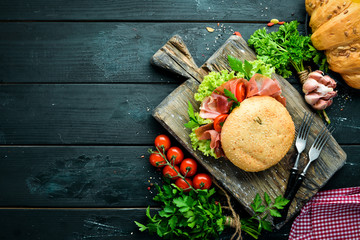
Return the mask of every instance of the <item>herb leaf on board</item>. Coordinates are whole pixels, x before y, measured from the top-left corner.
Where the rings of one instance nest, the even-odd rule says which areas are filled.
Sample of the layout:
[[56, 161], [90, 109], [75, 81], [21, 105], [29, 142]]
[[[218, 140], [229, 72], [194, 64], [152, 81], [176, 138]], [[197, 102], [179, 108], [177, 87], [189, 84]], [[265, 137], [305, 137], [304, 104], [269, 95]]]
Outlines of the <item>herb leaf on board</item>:
[[258, 58], [275, 68], [277, 73], [286, 78], [292, 75], [291, 66], [298, 72], [305, 71], [304, 62], [312, 62], [320, 65], [320, 69], [326, 71], [327, 68], [326, 63], [326, 58], [323, 53], [318, 51], [313, 47], [310, 36], [304, 36], [300, 34], [297, 28], [299, 24], [296, 20], [285, 24], [280, 26], [278, 31], [267, 33], [266, 28], [256, 30], [249, 38], [248, 43], [250, 47], [254, 48]]

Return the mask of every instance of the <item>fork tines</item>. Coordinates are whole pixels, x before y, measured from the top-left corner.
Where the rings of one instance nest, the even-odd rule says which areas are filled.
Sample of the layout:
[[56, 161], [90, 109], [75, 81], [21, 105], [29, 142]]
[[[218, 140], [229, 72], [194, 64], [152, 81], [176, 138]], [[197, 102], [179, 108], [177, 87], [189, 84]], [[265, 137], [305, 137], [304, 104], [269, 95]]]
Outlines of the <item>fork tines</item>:
[[298, 131], [298, 138], [306, 139], [308, 135], [310, 129], [310, 125], [312, 122], [314, 115], [307, 112], [305, 112], [302, 122], [302, 123]]
[[315, 149], [321, 150], [328, 140], [335, 129], [333, 126], [327, 127], [328, 126], [324, 126], [321, 130], [316, 138], [313, 143], [312, 148], [317, 148]]

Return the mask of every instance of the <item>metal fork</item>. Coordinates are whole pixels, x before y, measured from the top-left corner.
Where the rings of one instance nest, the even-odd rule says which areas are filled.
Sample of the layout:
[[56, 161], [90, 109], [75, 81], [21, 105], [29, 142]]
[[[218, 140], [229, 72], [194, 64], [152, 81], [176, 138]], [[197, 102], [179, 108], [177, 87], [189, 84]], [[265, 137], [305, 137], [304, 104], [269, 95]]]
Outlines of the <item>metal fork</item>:
[[286, 219], [287, 213], [292, 201], [300, 187], [301, 186], [306, 174], [308, 169], [312, 162], [314, 162], [319, 156], [322, 150], [326, 143], [329, 139], [335, 128], [331, 126], [328, 129], [325, 125], [319, 133], [311, 147], [309, 151], [309, 161], [299, 176], [296, 180], [293, 186], [289, 191], [288, 196], [284, 197], [290, 201], [286, 206], [285, 208], [280, 211], [280, 214], [283, 216], [279, 219], [283, 220]]
[[296, 159], [295, 163], [292, 169], [291, 170], [286, 189], [284, 196], [286, 199], [288, 195], [290, 191], [290, 190], [294, 183], [298, 173], [298, 169], [299, 161], [301, 154], [304, 150], [305, 149], [308, 136], [310, 129], [314, 116], [315, 115], [306, 112], [303, 117], [302, 122], [299, 128], [295, 145], [298, 153]]

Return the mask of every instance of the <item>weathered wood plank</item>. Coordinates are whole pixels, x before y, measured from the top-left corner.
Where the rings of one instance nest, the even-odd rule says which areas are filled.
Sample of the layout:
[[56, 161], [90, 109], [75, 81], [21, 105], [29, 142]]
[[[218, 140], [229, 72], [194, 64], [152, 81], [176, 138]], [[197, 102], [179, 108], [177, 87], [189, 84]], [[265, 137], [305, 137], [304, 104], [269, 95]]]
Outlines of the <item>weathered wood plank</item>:
[[[0, 224], [2, 227], [0, 233], [1, 240], [20, 240], [29, 239], [48, 240], [50, 235], [52, 240], [62, 240], [66, 239], [77, 240], [93, 239], [102, 240], [116, 240], [120, 239], [133, 240], [145, 240], [160, 239], [156, 236], [152, 236], [145, 232], [141, 233], [133, 222], [137, 221], [142, 223], [146, 223], [145, 209], [128, 209], [108, 208], [106, 209], [0, 209]], [[269, 234], [265, 233], [258, 240], [287, 240], [290, 227], [289, 225], [280, 231]], [[230, 229], [226, 229], [218, 240], [229, 240], [233, 233]], [[247, 235], [243, 235], [243, 240], [250, 240], [254, 238]], [[156, 209], [152, 209], [151, 214], [155, 213]]]
[[56, 0], [49, 2], [42, 0], [38, 0], [25, 3], [19, 0], [3, 0], [0, 4], [0, 12], [1, 20], [120, 20], [133, 21], [137, 20], [166, 21], [192, 21], [196, 20], [217, 21], [267, 21], [272, 18], [279, 18], [285, 21], [304, 18], [305, 9], [304, 2], [299, 0], [295, 1], [278, 0], [276, 4], [264, 1], [230, 0], [219, 1], [217, 0], [196, 1], [190, 0], [184, 0], [180, 2], [175, 0], [137, 1], [124, 0], [120, 1], [102, 0], [104, 1], [96, 0], [91, 2], [76, 0], [72, 1], [60, 0]]
[[[188, 80], [173, 92], [155, 109], [153, 114], [155, 118], [179, 140], [206, 168], [214, 177], [221, 181], [224, 185], [247, 210], [251, 212], [250, 205], [256, 194], [266, 192], [273, 198], [275, 198], [284, 192], [289, 173], [296, 150], [292, 147], [282, 161], [278, 164], [267, 170], [257, 173], [250, 173], [242, 171], [225, 159], [216, 160], [213, 158], [206, 157], [199, 152], [192, 149], [189, 136], [189, 131], [184, 127], [184, 123], [188, 121], [187, 110], [188, 100], [198, 109], [199, 103], [194, 100], [193, 96], [196, 91], [199, 84], [202, 80], [201, 76], [197, 79], [192, 78]], [[292, 203], [288, 216], [288, 219], [295, 215], [307, 200], [311, 198], [329, 179], [336, 171], [342, 167], [346, 159], [346, 154], [338, 144], [334, 138], [330, 138], [321, 155], [317, 161], [313, 163], [309, 171], [303, 185]], [[252, 50], [249, 48], [243, 38], [236, 36], [232, 36], [227, 41], [213, 56], [209, 58], [201, 68], [204, 73], [212, 71], [220, 71], [224, 69], [230, 70], [227, 60], [227, 55], [232, 55], [243, 60], [254, 60], [256, 57]], [[287, 81], [280, 76], [275, 74], [274, 76], [279, 82], [282, 87], [282, 91], [287, 100], [286, 107], [293, 119], [296, 126], [300, 125], [304, 112], [312, 112], [298, 91]], [[321, 119], [316, 118], [309, 135], [309, 142], [313, 142], [323, 125]], [[172, 49], [178, 46], [172, 43], [181, 37], [177, 36], [172, 38], [162, 49], [167, 48]], [[168, 51], [170, 58], [176, 50]], [[177, 69], [179, 59], [173, 68]], [[200, 69], [198, 74], [202, 75]], [[187, 59], [188, 55], [182, 58]], [[184, 72], [187, 68], [182, 68]], [[154, 58], [158, 57], [155, 53]]]
[[77, 240], [92, 239], [105, 240], [128, 239], [136, 240], [145, 239], [158, 239], [146, 233], [141, 233], [133, 221], [146, 222], [145, 209], [0, 209], [0, 223], [2, 231], [0, 231], [0, 238], [4, 240], [14, 240], [33, 239], [46, 240], [50, 238], [54, 240], [61, 240], [68, 239]]
[[[151, 111], [170, 93], [179, 85], [175, 84], [94, 84], [29, 84], [18, 84], [14, 85], [0, 85], [0, 144], [124, 144], [151, 144], [158, 133], [165, 131], [151, 115]], [[337, 129], [333, 136], [341, 143], [360, 143], [360, 112], [355, 110], [360, 103], [360, 95], [350, 92], [345, 94], [341, 93], [338, 99], [328, 111], [329, 115]]]
[[150, 183], [156, 183], [161, 184], [162, 180], [160, 172], [150, 165], [147, 150], [152, 146], [136, 147], [125, 146], [127, 147], [0, 147], [0, 192], [0, 206], [14, 207], [19, 206], [52, 206], [65, 207], [104, 206], [131, 207], [157, 205], [152, 199], [156, 192], [153, 186], [149, 192]]
[[[65, 82], [100, 83], [107, 82], [152, 82], [162, 83], [184, 81], [176, 75], [167, 73], [152, 67], [148, 61], [155, 52], [174, 34], [180, 34], [184, 39], [197, 64], [203, 64], [226, 40], [235, 31], [240, 31], [246, 40], [257, 29], [265, 27], [265, 24], [223, 23], [219, 26], [215, 23], [127, 23], [121, 22], [117, 23], [107, 22], [103, 23], [93, 22], [53, 22], [49, 23], [39, 22], [0, 23], [0, 50], [0, 81], [5, 83], [32, 82], [58, 83]], [[216, 32], [210, 33], [204, 28], [208, 26], [213, 27]], [[269, 29], [275, 31], [277, 25]], [[299, 29], [303, 32], [303, 24]]]
[[175, 84], [160, 85], [156, 84], [123, 84], [119, 85], [113, 84], [102, 85], [81, 84], [53, 85], [43, 84], [28, 85], [0, 85], [0, 144], [121, 144], [151, 144], [157, 134], [164, 131], [151, 115], [151, 111], [175, 88]]
[[[151, 200], [157, 192], [151, 186], [151, 192], [147, 189], [151, 182], [161, 184], [161, 173], [156, 171], [148, 162], [149, 155], [146, 150], [152, 146], [145, 146], [81, 147], [10, 147], [0, 147], [0, 207], [96, 207], [144, 207], [149, 205], [156, 208], [159, 204]], [[328, 182], [323, 189], [332, 189], [357, 186], [360, 180], [360, 146], [342, 146], [348, 156], [347, 162]], [[203, 168], [199, 166], [199, 172], [204, 172]], [[174, 139], [173, 144], [180, 146]], [[185, 155], [190, 157], [189, 153], [185, 151]], [[222, 199], [219, 194], [219, 201]]]

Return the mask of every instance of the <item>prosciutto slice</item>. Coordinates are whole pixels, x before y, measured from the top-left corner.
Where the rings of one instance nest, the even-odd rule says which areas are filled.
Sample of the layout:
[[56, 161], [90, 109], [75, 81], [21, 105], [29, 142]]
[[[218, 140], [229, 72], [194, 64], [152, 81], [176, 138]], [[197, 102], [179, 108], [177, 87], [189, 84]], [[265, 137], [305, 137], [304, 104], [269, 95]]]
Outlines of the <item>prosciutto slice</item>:
[[236, 97], [236, 88], [238, 83], [243, 82], [247, 87], [248, 81], [246, 79], [242, 78], [237, 78], [239, 79], [232, 79], [227, 82], [226, 82], [217, 88], [216, 88], [214, 92], [217, 92], [221, 94], [224, 94], [224, 89], [226, 89], [233, 93]]
[[200, 109], [200, 117], [207, 119], [214, 119], [219, 115], [224, 113], [228, 113], [231, 107], [232, 103], [233, 102], [229, 102], [227, 97], [216, 93], [212, 93], [212, 95], [208, 97], [205, 98], [201, 104]]
[[201, 126], [195, 130], [195, 133], [198, 139], [201, 140], [210, 140], [210, 147], [213, 149], [217, 156], [218, 157], [224, 156], [223, 149], [222, 151], [221, 144], [221, 137], [220, 133], [214, 130], [213, 123], [211, 123]]
[[274, 80], [270, 78], [257, 73], [249, 80], [247, 87], [247, 93], [246, 98], [252, 97], [255, 96], [269, 96], [274, 98], [285, 106], [286, 106], [286, 99], [280, 94], [282, 93], [281, 88], [277, 80], [275, 78]]
[[236, 91], [237, 85], [241, 82], [245, 84], [246, 92], [246, 98], [257, 96], [270, 96], [274, 98], [285, 106], [286, 106], [286, 100], [281, 94], [281, 88], [277, 80], [274, 80], [268, 77], [264, 76], [260, 74], [256, 74], [248, 81], [245, 79], [241, 78], [229, 80], [229, 81], [216, 88], [212, 94], [208, 97], [204, 99], [200, 107], [200, 117], [208, 119], [215, 119], [219, 115], [224, 113], [228, 113], [232, 105], [233, 101], [228, 101], [228, 97], [224, 93], [224, 89], [226, 89], [233, 93], [236, 97]]

